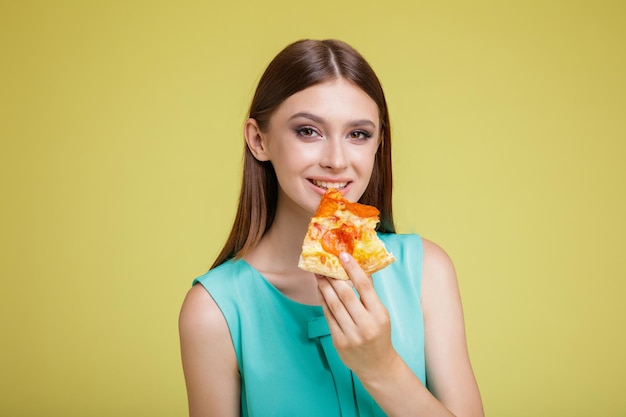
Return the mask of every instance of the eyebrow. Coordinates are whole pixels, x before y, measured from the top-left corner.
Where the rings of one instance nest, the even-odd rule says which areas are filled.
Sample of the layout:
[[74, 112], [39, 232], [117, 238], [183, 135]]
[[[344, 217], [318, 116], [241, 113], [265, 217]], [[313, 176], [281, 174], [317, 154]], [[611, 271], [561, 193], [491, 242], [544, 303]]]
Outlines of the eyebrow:
[[[310, 120], [317, 123], [324, 123], [324, 119], [316, 115], [306, 112], [298, 112], [289, 117], [288, 121], [298, 118], [302, 117]], [[349, 122], [348, 125], [352, 127], [358, 126], [362, 126], [367, 125], [373, 127], [371, 128], [376, 128], [376, 124], [368, 119], [361, 119], [359, 120], [354, 120]]]

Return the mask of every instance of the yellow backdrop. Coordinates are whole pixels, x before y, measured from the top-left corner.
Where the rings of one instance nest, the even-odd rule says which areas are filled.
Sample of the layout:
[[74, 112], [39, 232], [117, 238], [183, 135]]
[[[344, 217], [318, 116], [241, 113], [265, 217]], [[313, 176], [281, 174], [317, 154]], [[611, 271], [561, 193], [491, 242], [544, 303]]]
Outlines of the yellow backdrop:
[[301, 2], [270, 0], [264, 2], [118, 1], [3, 1], [0, 7], [0, 178], [1, 184], [0, 283], [0, 416], [183, 416], [187, 409], [178, 349], [177, 313], [192, 279], [208, 268], [229, 231], [238, 193], [242, 150], [241, 128], [254, 85], [270, 58], [287, 43], [303, 37], [344, 39], [368, 57], [386, 88], [394, 125], [396, 218], [400, 231], [420, 233], [444, 246], [456, 262], [464, 301], [470, 349], [488, 416], [626, 416], [625, 360], [626, 196], [626, 10], [624, 1], [333, 1]]

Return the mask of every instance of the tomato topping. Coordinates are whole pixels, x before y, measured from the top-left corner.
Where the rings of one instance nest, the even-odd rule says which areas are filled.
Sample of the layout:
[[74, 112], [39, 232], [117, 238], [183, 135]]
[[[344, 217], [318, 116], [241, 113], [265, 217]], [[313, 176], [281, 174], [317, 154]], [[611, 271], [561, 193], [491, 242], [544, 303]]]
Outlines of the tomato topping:
[[375, 207], [358, 203], [352, 202], [344, 198], [340, 191], [333, 189], [329, 189], [325, 193], [315, 214], [315, 217], [328, 217], [333, 216], [338, 209], [347, 210], [359, 217], [365, 218], [374, 217], [378, 217], [380, 211]]
[[338, 256], [340, 252], [345, 252], [353, 255], [354, 247], [354, 241], [358, 236], [358, 230], [353, 226], [343, 225], [339, 228], [328, 230], [322, 237], [321, 242], [322, 246], [325, 251], [334, 255]]
[[380, 211], [376, 207], [362, 204], [358, 203], [354, 203], [348, 202], [347, 205], [347, 209], [355, 215], [362, 218], [378, 217]]

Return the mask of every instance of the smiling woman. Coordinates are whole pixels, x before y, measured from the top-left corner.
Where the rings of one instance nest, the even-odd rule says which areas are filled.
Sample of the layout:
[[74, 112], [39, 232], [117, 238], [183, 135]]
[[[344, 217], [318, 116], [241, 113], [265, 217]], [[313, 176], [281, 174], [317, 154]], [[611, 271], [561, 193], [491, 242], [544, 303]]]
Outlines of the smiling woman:
[[[229, 238], [210, 271], [196, 279], [185, 300], [180, 315], [181, 348], [191, 416], [217, 416], [318, 415], [328, 416], [483, 416], [482, 404], [468, 356], [458, 286], [451, 261], [438, 246], [416, 235], [396, 235], [392, 212], [391, 137], [387, 105], [378, 79], [363, 57], [347, 44], [334, 40], [317, 41], [307, 40], [291, 44], [275, 57], [260, 80], [244, 129], [245, 143], [244, 174], [238, 212]], [[334, 255], [350, 280], [340, 281], [298, 269], [298, 261], [309, 222], [328, 188], [337, 188], [344, 198], [376, 207], [381, 213], [377, 233], [397, 261], [370, 277], [347, 252]]]

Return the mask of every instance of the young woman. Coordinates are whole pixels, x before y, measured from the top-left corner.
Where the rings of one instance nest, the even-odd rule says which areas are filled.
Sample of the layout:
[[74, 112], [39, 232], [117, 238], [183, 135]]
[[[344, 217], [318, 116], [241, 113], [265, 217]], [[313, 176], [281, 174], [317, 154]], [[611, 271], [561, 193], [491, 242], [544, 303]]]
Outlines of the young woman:
[[[344, 416], [483, 416], [481, 400], [467, 352], [462, 309], [454, 269], [444, 250], [417, 235], [396, 235], [392, 215], [391, 139], [388, 109], [380, 82], [364, 58], [347, 44], [334, 40], [304, 40], [289, 45], [272, 60], [259, 82], [244, 129], [245, 143], [244, 175], [238, 210], [231, 234], [210, 271], [195, 280], [183, 304], [180, 319], [181, 350], [191, 416]], [[347, 253], [339, 257], [351, 281], [340, 281], [308, 273], [296, 267], [309, 221], [328, 187], [338, 188], [347, 199], [375, 206], [382, 212], [378, 234], [397, 261], [369, 278]]]

